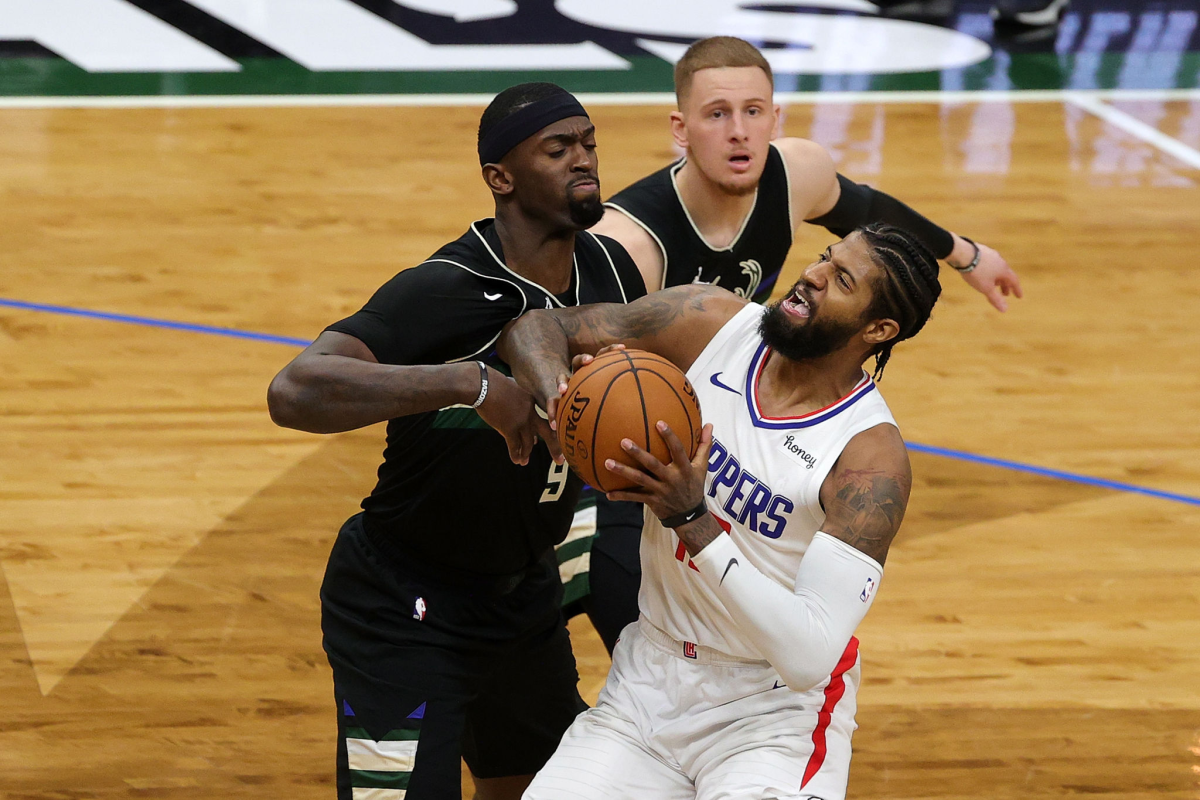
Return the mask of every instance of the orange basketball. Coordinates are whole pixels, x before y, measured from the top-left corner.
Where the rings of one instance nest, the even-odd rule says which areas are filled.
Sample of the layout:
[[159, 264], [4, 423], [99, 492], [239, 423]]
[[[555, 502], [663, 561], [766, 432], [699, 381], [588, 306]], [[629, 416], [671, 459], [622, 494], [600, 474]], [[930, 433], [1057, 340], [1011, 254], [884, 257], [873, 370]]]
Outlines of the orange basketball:
[[655, 426], [658, 420], [665, 421], [693, 458], [699, 445], [702, 424], [699, 403], [694, 390], [687, 378], [674, 364], [656, 355], [641, 350], [623, 350], [602, 354], [574, 374], [557, 409], [557, 434], [568, 463], [587, 484], [606, 492], [633, 486], [605, 468], [605, 461], [610, 458], [637, 468], [641, 468], [620, 446], [621, 439], [627, 438], [665, 463], [671, 460], [667, 446]]

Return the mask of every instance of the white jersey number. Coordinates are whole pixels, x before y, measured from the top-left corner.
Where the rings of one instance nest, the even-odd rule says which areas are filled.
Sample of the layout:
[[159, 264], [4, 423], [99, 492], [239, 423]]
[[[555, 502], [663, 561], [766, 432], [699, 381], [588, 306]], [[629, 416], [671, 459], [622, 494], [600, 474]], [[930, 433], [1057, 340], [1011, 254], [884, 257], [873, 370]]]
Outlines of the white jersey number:
[[557, 500], [561, 495], [566, 483], [568, 475], [568, 467], [565, 463], [559, 464], [552, 462], [548, 474], [546, 486], [540, 498], [540, 503], [553, 502]]

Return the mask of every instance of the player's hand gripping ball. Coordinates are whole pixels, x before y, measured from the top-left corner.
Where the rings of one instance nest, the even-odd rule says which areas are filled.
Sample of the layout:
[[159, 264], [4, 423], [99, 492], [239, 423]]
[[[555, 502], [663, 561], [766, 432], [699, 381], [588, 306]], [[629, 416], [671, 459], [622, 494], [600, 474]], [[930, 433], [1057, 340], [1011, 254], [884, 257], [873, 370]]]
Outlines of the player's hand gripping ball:
[[694, 390], [684, 373], [668, 360], [642, 350], [618, 350], [600, 355], [573, 374], [565, 394], [558, 403], [556, 425], [558, 438], [567, 462], [583, 480], [600, 491], [608, 492], [635, 486], [605, 469], [604, 464], [609, 458], [637, 469], [642, 469], [620, 446], [621, 439], [627, 438], [665, 464], [671, 460], [667, 446], [655, 426], [658, 420], [665, 421], [687, 449], [691, 459], [699, 446], [702, 425], [699, 403]]

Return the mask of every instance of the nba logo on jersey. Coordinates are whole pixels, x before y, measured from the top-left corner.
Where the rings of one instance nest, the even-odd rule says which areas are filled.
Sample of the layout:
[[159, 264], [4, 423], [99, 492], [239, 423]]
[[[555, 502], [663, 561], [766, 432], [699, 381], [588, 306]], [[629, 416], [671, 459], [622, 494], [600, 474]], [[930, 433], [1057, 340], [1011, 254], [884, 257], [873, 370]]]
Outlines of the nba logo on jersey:
[[413, 618], [419, 621], [423, 621], [426, 615], [427, 608], [426, 603], [423, 598], [418, 596], [415, 601], [414, 608]]
[[684, 642], [683, 650], [685, 657], [693, 659], [697, 658], [696, 644], [691, 642]]
[[869, 601], [871, 598], [875, 589], [875, 581], [871, 578], [868, 577], [862, 593], [860, 595], [860, 600], [865, 603]]

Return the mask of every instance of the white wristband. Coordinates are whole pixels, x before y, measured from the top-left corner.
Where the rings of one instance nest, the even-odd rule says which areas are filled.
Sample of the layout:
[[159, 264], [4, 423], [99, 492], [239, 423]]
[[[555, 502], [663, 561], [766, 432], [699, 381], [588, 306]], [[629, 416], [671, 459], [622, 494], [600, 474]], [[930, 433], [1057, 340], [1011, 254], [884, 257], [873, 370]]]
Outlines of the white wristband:
[[481, 361], [474, 362], [479, 366], [481, 375], [481, 388], [478, 396], [471, 407], [477, 409], [483, 403], [487, 396], [489, 387], [489, 379], [486, 365]]

